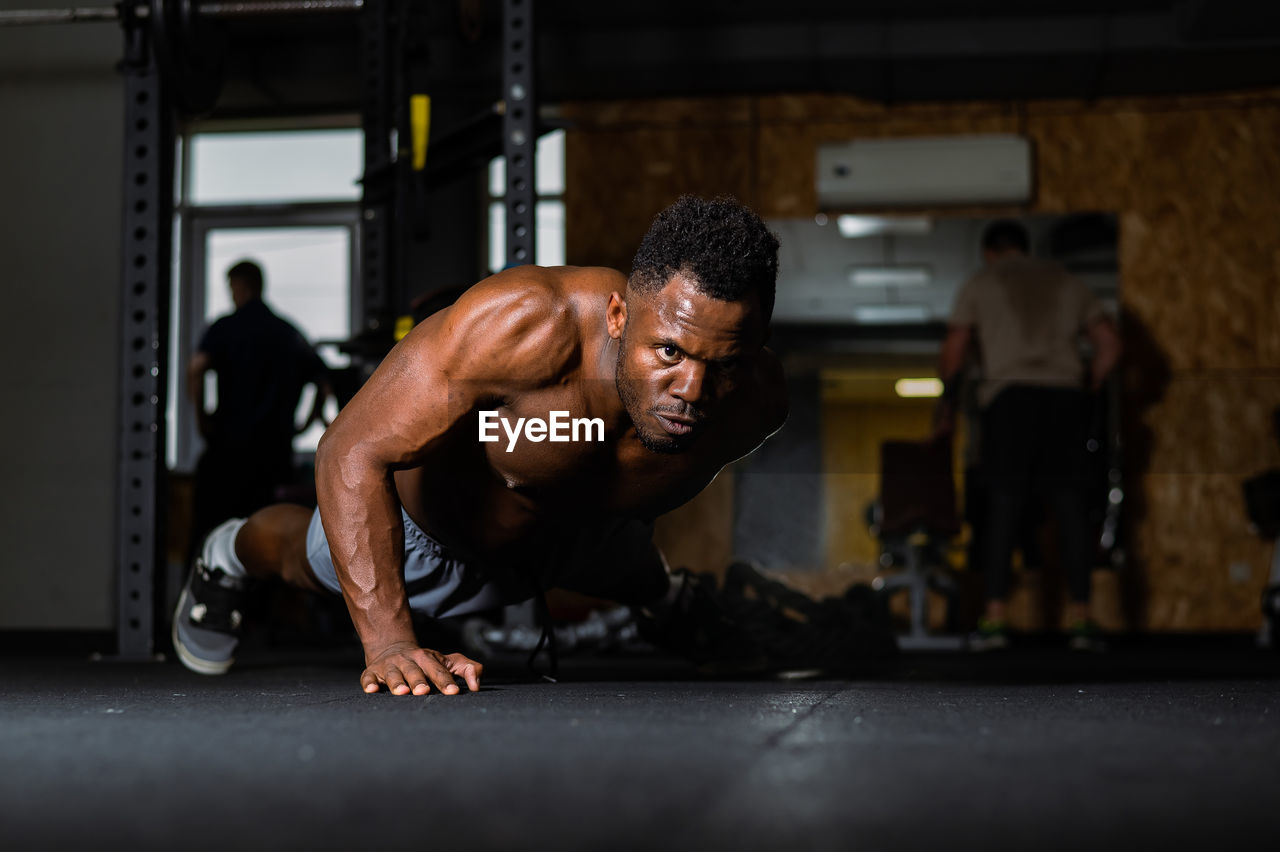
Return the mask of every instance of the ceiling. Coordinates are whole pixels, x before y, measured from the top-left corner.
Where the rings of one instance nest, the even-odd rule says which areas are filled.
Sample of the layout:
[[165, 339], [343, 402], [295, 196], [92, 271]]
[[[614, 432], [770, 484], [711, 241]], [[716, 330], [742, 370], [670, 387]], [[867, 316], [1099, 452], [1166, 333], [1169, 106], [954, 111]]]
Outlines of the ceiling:
[[[888, 103], [958, 99], [1094, 98], [1114, 96], [1188, 94], [1280, 86], [1280, 4], [1248, 0], [1020, 0], [870, 0], [842, 2], [807, 0], [648, 0], [644, 2], [544, 1], [536, 4], [539, 93], [544, 104], [571, 100], [790, 92], [840, 92]], [[350, 16], [320, 15], [281, 20], [226, 23], [227, 75], [218, 115], [358, 110], [363, 78], [358, 27]], [[501, 4], [496, 0], [421, 0], [430, 84], [440, 98], [495, 100], [499, 89]]]

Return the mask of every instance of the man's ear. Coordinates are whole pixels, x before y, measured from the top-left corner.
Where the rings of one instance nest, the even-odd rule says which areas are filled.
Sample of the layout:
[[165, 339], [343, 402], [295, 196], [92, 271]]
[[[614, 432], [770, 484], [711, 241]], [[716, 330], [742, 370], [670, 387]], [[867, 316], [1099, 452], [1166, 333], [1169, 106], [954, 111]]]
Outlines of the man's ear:
[[619, 293], [615, 291], [611, 293], [609, 302], [606, 312], [606, 319], [609, 336], [616, 340], [621, 339], [627, 320], [627, 309], [625, 301]]

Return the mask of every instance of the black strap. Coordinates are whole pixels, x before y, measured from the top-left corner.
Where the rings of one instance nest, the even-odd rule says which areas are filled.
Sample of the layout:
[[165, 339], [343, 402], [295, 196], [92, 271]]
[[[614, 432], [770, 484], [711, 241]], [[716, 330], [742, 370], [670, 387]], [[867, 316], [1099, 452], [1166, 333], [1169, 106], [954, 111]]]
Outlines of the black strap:
[[[539, 641], [528, 659], [527, 663], [529, 670], [544, 680], [553, 683], [557, 682], [558, 672], [558, 647], [546, 599], [545, 591], [540, 589], [535, 600], [538, 620], [541, 624], [542, 630]], [[540, 672], [535, 664], [537, 656], [542, 650], [547, 645], [550, 667], [550, 674]]]

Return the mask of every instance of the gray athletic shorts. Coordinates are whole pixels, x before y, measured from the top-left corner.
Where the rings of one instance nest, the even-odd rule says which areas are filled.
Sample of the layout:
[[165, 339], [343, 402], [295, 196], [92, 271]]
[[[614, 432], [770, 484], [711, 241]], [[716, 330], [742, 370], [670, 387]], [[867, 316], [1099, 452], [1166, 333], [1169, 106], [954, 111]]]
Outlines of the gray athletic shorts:
[[[652, 526], [636, 521], [619, 520], [599, 525], [558, 543], [554, 552], [530, 553], [518, 572], [465, 562], [429, 536], [401, 509], [405, 540], [405, 583], [411, 609], [433, 618], [464, 615], [529, 600], [548, 587], [556, 586], [628, 604], [645, 604], [663, 595], [667, 587], [667, 572], [651, 539]], [[318, 510], [314, 511], [307, 533], [307, 555], [314, 575], [327, 590], [342, 594]]]

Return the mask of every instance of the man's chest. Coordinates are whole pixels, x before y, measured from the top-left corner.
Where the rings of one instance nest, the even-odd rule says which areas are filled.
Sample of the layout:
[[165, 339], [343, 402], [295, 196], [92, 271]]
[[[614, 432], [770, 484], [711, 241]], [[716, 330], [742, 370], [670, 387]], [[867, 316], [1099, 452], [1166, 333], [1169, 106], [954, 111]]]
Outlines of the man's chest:
[[532, 404], [479, 410], [476, 419], [476, 435], [494, 479], [494, 487], [509, 492], [513, 498], [533, 509], [563, 510], [607, 514], [644, 514], [676, 504], [705, 485], [706, 475], [694, 454], [665, 455], [652, 452], [609, 431], [603, 419], [595, 418], [563, 398], [550, 397]]

